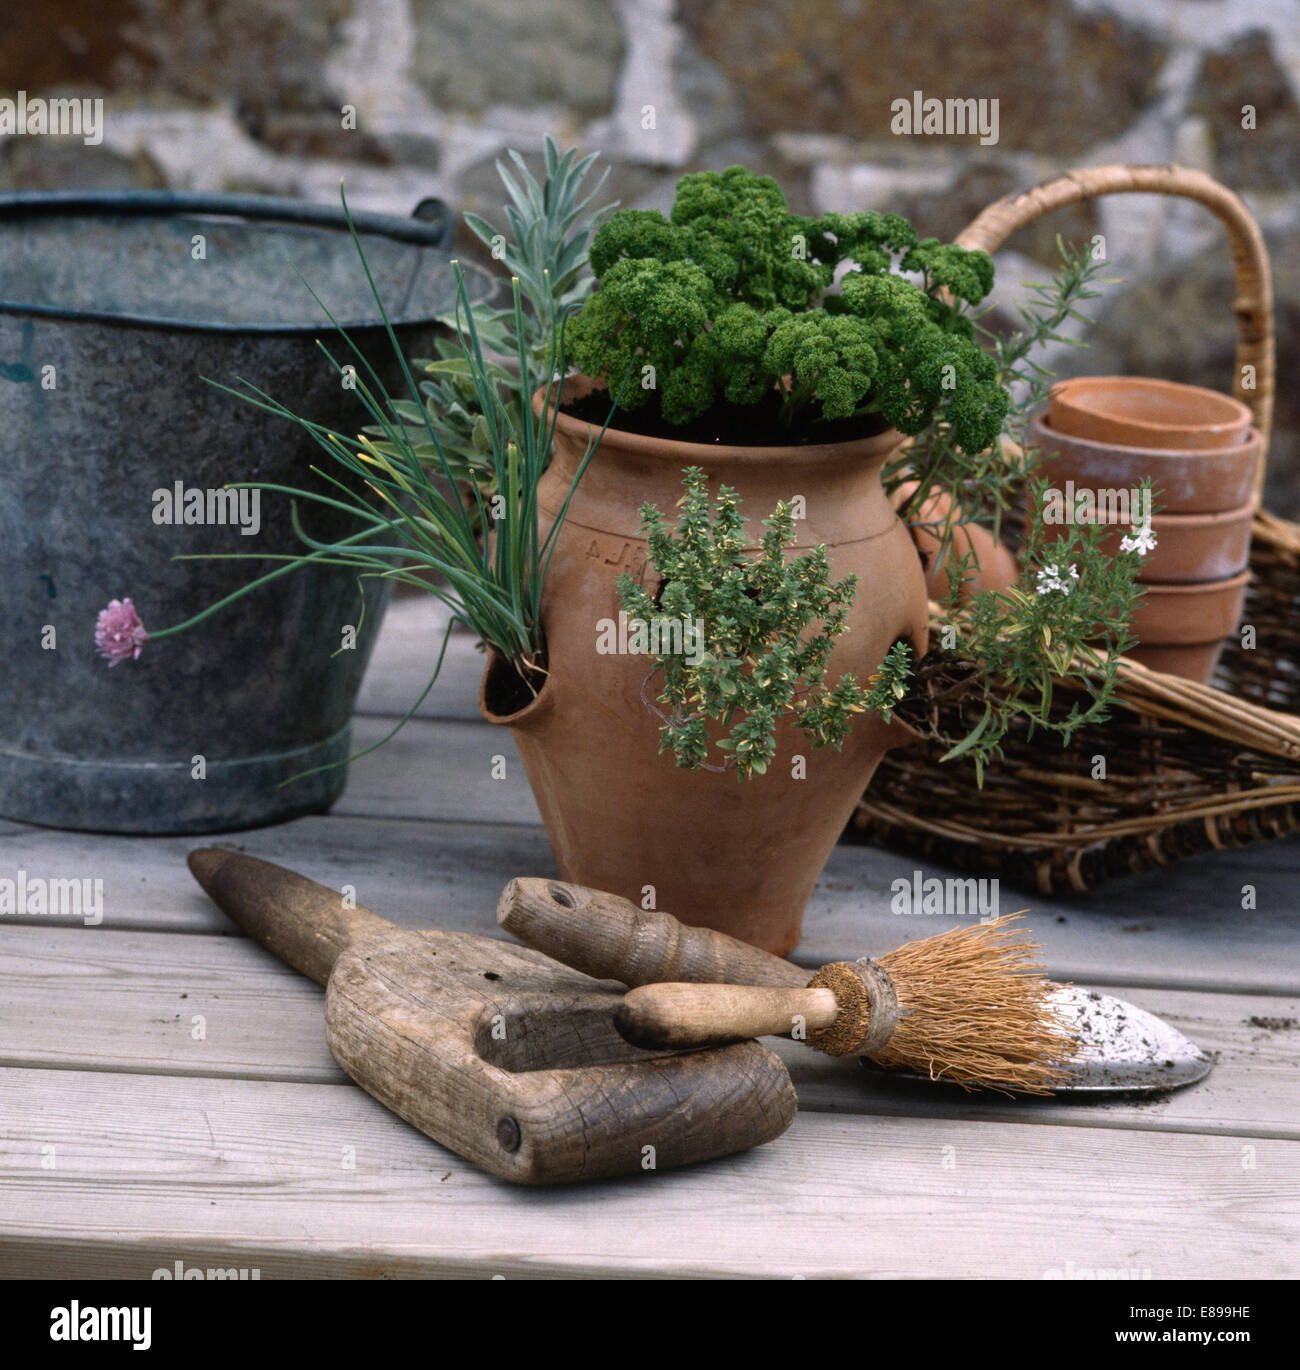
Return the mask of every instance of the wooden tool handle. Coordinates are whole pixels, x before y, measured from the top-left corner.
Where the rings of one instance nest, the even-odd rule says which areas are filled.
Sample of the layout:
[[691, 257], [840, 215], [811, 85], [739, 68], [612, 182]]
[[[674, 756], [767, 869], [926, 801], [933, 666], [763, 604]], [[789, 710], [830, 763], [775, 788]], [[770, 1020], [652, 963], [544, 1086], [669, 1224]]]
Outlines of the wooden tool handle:
[[791, 1035], [798, 1027], [801, 1039], [808, 1030], [832, 1027], [838, 1016], [837, 1000], [830, 989], [747, 987], [722, 984], [663, 983], [630, 989], [615, 1011], [615, 1025], [625, 1040], [639, 1047], [681, 1049], [738, 1041], [765, 1035]]
[[666, 912], [642, 910], [623, 898], [575, 884], [538, 878], [516, 878], [507, 885], [498, 902], [497, 919], [500, 926], [525, 944], [597, 979], [614, 979], [633, 987], [668, 981], [801, 988], [808, 983], [808, 971], [714, 930], [686, 926]]
[[341, 893], [277, 865], [236, 852], [215, 848], [202, 848], [189, 852], [188, 868], [209, 896], [238, 926], [288, 964], [324, 986], [337, 959], [346, 948], [365, 937], [394, 928], [389, 921], [362, 907], [346, 908]]

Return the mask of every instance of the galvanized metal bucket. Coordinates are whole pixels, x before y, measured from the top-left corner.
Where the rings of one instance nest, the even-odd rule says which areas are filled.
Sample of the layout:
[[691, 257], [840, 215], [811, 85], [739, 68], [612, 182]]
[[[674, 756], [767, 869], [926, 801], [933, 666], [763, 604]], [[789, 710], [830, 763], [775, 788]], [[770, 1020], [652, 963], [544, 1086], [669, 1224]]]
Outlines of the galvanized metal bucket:
[[[340, 340], [303, 282], [304, 278], [393, 389], [397, 367], [340, 211], [267, 197], [59, 192], [0, 196], [0, 815], [47, 825], [131, 833], [187, 833], [245, 827], [327, 808], [342, 790], [346, 769], [339, 765], [281, 787], [291, 775], [344, 759], [350, 752], [350, 713], [389, 588], [341, 568], [315, 566], [284, 576], [184, 634], [146, 646], [141, 659], [110, 667], [93, 646], [96, 613], [111, 599], [130, 596], [148, 629], [180, 622], [277, 564], [269, 560], [174, 561], [185, 554], [281, 554], [299, 551], [288, 498], [261, 492], [255, 533], [248, 503], [243, 524], [175, 521], [203, 505], [206, 517], [223, 516], [202, 494], [245, 479], [327, 489], [309, 470], [323, 456], [298, 427], [241, 402], [208, 383], [244, 378], [306, 417], [351, 434], [369, 420], [318, 347], [318, 338], [344, 361]], [[354, 214], [377, 283], [406, 355], [431, 355], [435, 319], [454, 303], [447, 209], [428, 200], [411, 220]], [[303, 503], [299, 512], [312, 535], [329, 539], [354, 531], [346, 515]], [[488, 278], [475, 273], [474, 292], [481, 296]]]

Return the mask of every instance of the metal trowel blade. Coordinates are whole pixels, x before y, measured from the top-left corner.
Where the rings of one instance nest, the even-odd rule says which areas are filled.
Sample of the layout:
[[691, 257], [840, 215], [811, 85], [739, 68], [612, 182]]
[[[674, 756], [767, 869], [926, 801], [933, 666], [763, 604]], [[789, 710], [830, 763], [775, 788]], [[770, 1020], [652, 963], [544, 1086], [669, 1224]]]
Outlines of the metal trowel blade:
[[1051, 999], [1079, 1045], [1076, 1057], [1065, 1065], [1071, 1080], [1056, 1087], [1056, 1092], [1157, 1092], [1183, 1087], [1202, 1079], [1213, 1066], [1209, 1055], [1175, 1028], [1147, 1011], [1114, 996], [1071, 985], [1056, 986]]
[[[1069, 1073], [1069, 1079], [1053, 1088], [1053, 1093], [1102, 1095], [1164, 1092], [1189, 1085], [1203, 1078], [1214, 1064], [1206, 1053], [1175, 1028], [1149, 1012], [1113, 996], [1073, 985], [1054, 985], [1050, 1001], [1078, 1045], [1075, 1056], [1061, 1067]], [[863, 1056], [864, 1067], [897, 1078], [928, 1080], [928, 1076], [915, 1072], [881, 1068]]]

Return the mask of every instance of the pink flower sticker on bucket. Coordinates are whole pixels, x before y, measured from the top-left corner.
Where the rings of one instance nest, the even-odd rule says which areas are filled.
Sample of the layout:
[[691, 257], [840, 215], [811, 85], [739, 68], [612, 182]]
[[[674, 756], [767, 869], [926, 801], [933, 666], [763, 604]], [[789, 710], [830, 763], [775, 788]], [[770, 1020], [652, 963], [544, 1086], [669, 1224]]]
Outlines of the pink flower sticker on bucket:
[[108, 606], [99, 612], [95, 630], [95, 645], [112, 667], [128, 659], [138, 659], [149, 637], [130, 598], [120, 600], [111, 600]]

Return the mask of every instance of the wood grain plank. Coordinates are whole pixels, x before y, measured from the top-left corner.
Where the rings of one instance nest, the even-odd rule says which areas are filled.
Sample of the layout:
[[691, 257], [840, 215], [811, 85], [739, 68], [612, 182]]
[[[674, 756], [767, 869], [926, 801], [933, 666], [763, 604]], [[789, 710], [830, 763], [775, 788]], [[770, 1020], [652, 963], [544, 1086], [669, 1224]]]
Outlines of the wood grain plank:
[[1195, 1135], [881, 1117], [799, 1116], [787, 1135], [760, 1149], [686, 1171], [548, 1191], [519, 1190], [485, 1176], [410, 1129], [362, 1092], [319, 1085], [14, 1069], [0, 1071], [0, 1275], [144, 1276], [174, 1262], [260, 1268], [262, 1278], [313, 1275], [848, 1277], [1040, 1277], [1101, 1268], [1153, 1277], [1245, 1279], [1300, 1274], [1300, 1149], [1287, 1142]]
[[[402, 718], [421, 695], [436, 664], [449, 616], [447, 608], [429, 595], [395, 599], [389, 609], [369, 662], [357, 702], [358, 713]], [[439, 677], [417, 710], [416, 717], [470, 720], [478, 720], [477, 694], [484, 663], [476, 638], [465, 629], [456, 629], [449, 640]]]
[[[338, 816], [541, 824], [541, 820], [509, 729], [482, 722], [413, 718], [376, 751], [352, 761], [346, 789], [331, 811]], [[353, 721], [354, 755], [384, 738], [398, 720], [361, 715]]]
[[[92, 938], [68, 929], [0, 928], [0, 1065], [346, 1084], [324, 1042], [321, 990], [246, 939], [112, 931]], [[967, 1096], [953, 1089], [891, 1080], [791, 1043], [769, 1040], [790, 1068], [804, 1110], [842, 1113], [889, 1114], [1104, 1127], [1232, 1133], [1257, 1137], [1300, 1138], [1300, 1000], [1149, 989], [1138, 996], [1142, 1006], [1168, 1019], [1216, 1056], [1216, 1068], [1205, 1083], [1150, 1101], [1007, 1100], [995, 1095]], [[203, 1036], [195, 1036], [195, 1016], [202, 1018]]]
[[[1026, 909], [1026, 922], [1043, 948], [1043, 958], [1055, 978], [1133, 987], [1156, 986], [1237, 990], [1284, 995], [1300, 994], [1300, 905], [1295, 898], [1298, 876], [1287, 869], [1252, 872], [1256, 908], [1242, 909], [1242, 872], [1207, 857], [1171, 869], [1117, 881], [1102, 892], [1065, 899], [1036, 897], [1005, 887], [998, 889], [994, 907], [1002, 913]], [[812, 966], [838, 957], [860, 937], [868, 954], [970, 922], [968, 918], [892, 913], [895, 882], [913, 883], [918, 870], [923, 879], [960, 877], [948, 868], [877, 848], [842, 844], [833, 852], [810, 904], [803, 941], [795, 959]]]
[[[230, 932], [230, 926], [189, 877], [183, 858], [195, 846], [220, 842], [288, 866], [336, 888], [354, 885], [359, 901], [404, 924], [495, 935], [493, 911], [502, 886], [515, 874], [553, 875], [556, 868], [542, 829], [530, 825], [368, 820], [328, 816], [216, 838], [131, 838], [60, 832], [0, 821], [0, 877], [18, 871], [104, 879], [105, 927]], [[1241, 870], [1207, 858], [1097, 894], [1072, 900], [1021, 900], [1002, 890], [1002, 909], [1031, 908], [1029, 923], [1056, 978], [1123, 986], [1223, 990], [1285, 996], [1300, 994], [1300, 902], [1295, 899], [1298, 877], [1288, 870], [1252, 870], [1258, 907], [1240, 909]], [[812, 897], [797, 961], [810, 967], [844, 957], [878, 953], [957, 924], [958, 918], [891, 913], [891, 881], [912, 876], [912, 859], [868, 847], [842, 844], [835, 850]], [[943, 868], [926, 866], [926, 875], [944, 875]]]
[[0, 1009], [0, 1065], [283, 1080], [341, 1084], [348, 1079], [331, 1058], [324, 1035], [322, 990], [247, 938], [111, 931], [91, 938], [67, 929], [0, 928], [0, 981], [5, 987]]
[[[199, 846], [220, 845], [282, 863], [334, 888], [352, 887], [358, 901], [407, 926], [434, 926], [493, 935], [495, 902], [510, 877], [523, 872], [554, 876], [556, 868], [543, 830], [535, 826], [412, 822], [314, 817], [262, 829], [225, 835], [140, 838], [66, 832], [0, 823], [0, 875], [26, 869], [28, 873], [103, 879], [106, 928], [237, 934], [236, 929], [203, 893], [184, 864], [188, 852]], [[0, 923], [37, 922], [47, 927], [50, 921], [8, 917]]]

